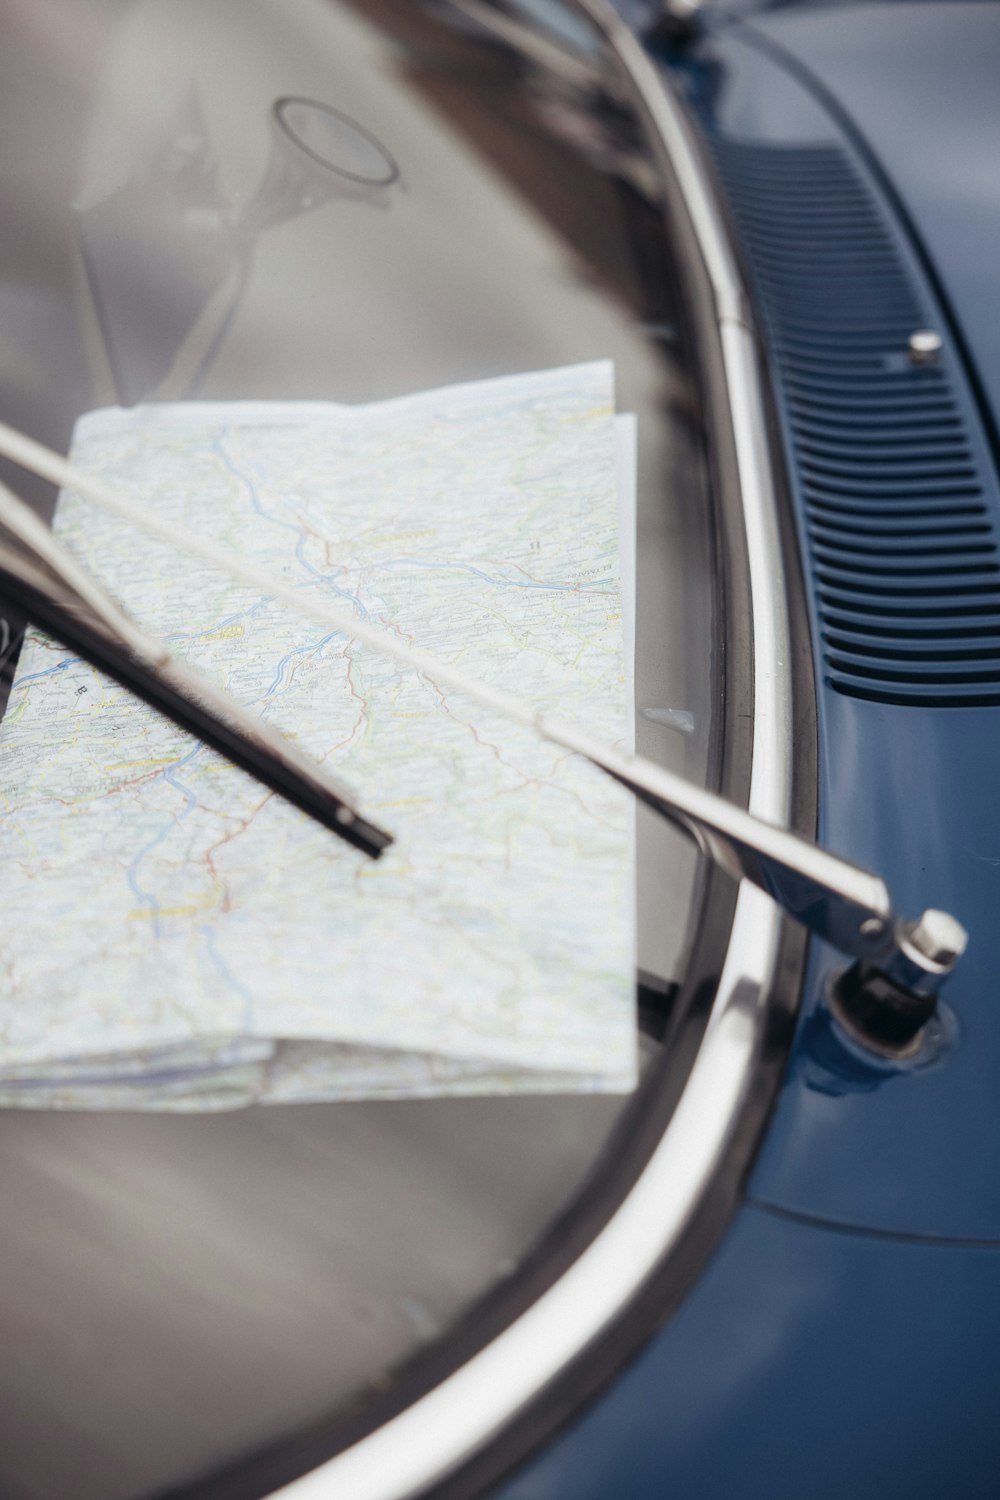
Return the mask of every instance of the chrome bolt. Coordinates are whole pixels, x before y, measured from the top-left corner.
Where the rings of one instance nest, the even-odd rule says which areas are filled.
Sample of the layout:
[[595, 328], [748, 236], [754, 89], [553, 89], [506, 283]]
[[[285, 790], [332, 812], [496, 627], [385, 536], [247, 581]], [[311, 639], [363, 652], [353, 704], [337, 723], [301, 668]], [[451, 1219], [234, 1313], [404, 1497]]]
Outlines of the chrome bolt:
[[925, 365], [935, 363], [939, 357], [943, 346], [943, 341], [940, 334], [933, 330], [924, 329], [913, 332], [910, 336], [908, 342], [908, 356], [911, 363], [915, 365]]
[[968, 939], [967, 931], [955, 918], [940, 910], [928, 909], [906, 934], [905, 944], [934, 968], [944, 971], [950, 970], [965, 951]]

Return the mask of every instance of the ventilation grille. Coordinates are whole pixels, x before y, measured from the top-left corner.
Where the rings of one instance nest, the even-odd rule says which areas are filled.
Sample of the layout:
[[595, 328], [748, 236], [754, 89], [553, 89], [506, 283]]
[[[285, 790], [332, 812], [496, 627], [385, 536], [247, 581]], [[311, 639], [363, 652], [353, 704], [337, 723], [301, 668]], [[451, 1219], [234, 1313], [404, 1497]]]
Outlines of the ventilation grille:
[[775, 147], [716, 140], [713, 144], [758, 289], [782, 386], [794, 478], [803, 504], [827, 681], [841, 693], [880, 701], [951, 706], [1000, 703], [1000, 557], [986, 459], [976, 450], [945, 347], [940, 363], [918, 368], [907, 357], [909, 336], [918, 329], [939, 327], [880, 210], [849, 160], [836, 146]]

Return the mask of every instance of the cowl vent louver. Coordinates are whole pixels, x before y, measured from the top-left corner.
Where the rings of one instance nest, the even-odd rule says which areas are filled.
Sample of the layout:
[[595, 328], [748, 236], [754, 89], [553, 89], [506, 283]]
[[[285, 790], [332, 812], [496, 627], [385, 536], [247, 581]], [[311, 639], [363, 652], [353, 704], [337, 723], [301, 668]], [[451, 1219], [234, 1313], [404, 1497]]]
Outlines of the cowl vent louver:
[[1000, 704], [1000, 563], [993, 468], [976, 432], [967, 391], [946, 342], [939, 361], [922, 366], [909, 359], [909, 338], [917, 330], [942, 326], [905, 245], [850, 159], [838, 146], [773, 147], [714, 138], [714, 148], [766, 320], [784, 406], [782, 413], [807, 541], [827, 681], [841, 693], [884, 702], [949, 706]]

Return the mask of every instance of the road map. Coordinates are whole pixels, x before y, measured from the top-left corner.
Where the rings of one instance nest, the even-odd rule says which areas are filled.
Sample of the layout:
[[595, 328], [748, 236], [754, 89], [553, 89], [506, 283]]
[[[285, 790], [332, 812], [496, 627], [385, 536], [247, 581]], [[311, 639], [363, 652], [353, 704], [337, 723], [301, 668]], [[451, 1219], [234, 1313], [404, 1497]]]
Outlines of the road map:
[[[629, 1089], [636, 1078], [632, 807], [628, 794], [588, 765], [405, 669], [344, 633], [328, 632], [65, 492], [54, 522], [61, 539], [148, 630], [335, 771], [396, 842], [378, 861], [370, 861], [40, 632], [28, 631], [0, 735], [0, 856], [8, 878], [0, 950], [0, 1104], [38, 1107], [204, 1109], [247, 1103], [487, 1092]], [[452, 663], [624, 745], [630, 700], [623, 623], [612, 367], [599, 363], [461, 385], [361, 407], [316, 403], [188, 403], [95, 411], [78, 421], [71, 454], [78, 464], [148, 506]]]

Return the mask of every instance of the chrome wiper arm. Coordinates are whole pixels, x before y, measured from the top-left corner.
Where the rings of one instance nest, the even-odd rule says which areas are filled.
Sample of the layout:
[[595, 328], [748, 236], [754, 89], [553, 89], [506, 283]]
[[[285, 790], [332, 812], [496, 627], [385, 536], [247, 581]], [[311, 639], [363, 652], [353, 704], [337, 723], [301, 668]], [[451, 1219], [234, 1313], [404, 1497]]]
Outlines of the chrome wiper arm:
[[914, 921], [895, 913], [888, 888], [880, 877], [790, 832], [767, 823], [725, 799], [639, 757], [624, 756], [555, 716], [540, 714], [535, 724], [545, 737], [581, 755], [610, 774], [640, 800], [689, 834], [704, 854], [736, 878], [747, 879], [771, 896], [785, 912], [838, 950], [905, 991], [931, 997], [966, 949], [967, 934], [961, 923], [945, 912], [930, 908]]

